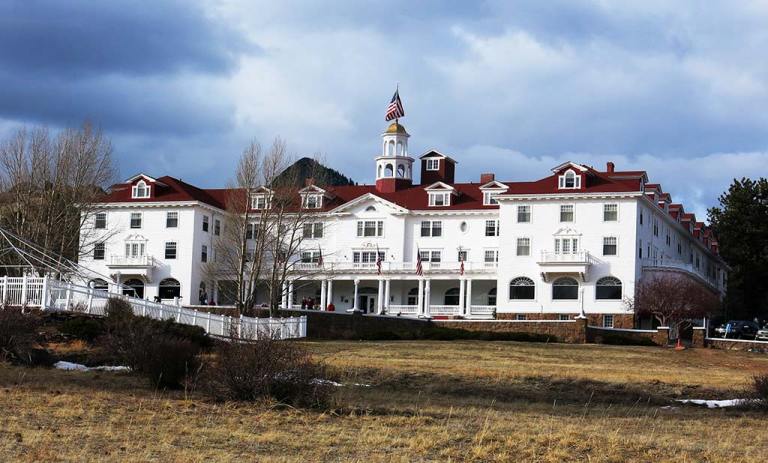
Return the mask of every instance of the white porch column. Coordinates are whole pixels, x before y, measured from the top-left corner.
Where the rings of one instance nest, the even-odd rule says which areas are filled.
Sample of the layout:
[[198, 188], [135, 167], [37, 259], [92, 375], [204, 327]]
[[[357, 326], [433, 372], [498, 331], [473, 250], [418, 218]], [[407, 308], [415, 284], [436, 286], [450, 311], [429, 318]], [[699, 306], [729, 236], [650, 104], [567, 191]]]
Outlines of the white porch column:
[[382, 314], [384, 305], [383, 303], [384, 293], [384, 280], [380, 277], [378, 281], [377, 305], [377, 312], [378, 314]]
[[417, 312], [422, 315], [424, 315], [424, 305], [423, 301], [424, 287], [424, 280], [419, 278], [418, 283], [417, 308]]
[[328, 305], [333, 303], [333, 281], [334, 280], [330, 279], [327, 282], [327, 287], [326, 294], [327, 298], [326, 305], [323, 309], [323, 310], [327, 310]]
[[320, 280], [321, 289], [320, 302], [320, 310], [322, 311], [326, 309], [327, 305], [327, 293], [326, 280]]
[[464, 315], [466, 314], [465, 293], [465, 288], [466, 280], [462, 278], [459, 281], [459, 314]]
[[288, 302], [287, 307], [288, 309], [292, 309], [293, 302], [294, 284], [293, 280], [290, 280], [288, 284]]
[[431, 289], [431, 280], [426, 278], [425, 282], [424, 295], [424, 313], [428, 316], [430, 315]]
[[358, 304], [358, 292], [360, 279], [355, 279], [353, 283], [354, 283], [353, 300], [353, 312], [355, 312], [359, 311]]
[[386, 278], [385, 282], [384, 297], [384, 304], [383, 306], [386, 313], [389, 313], [390, 299], [391, 301], [390, 294], [390, 286], [391, 280]]
[[281, 291], [281, 305], [283, 309], [288, 309], [288, 294], [287, 296], [288, 289], [288, 285], [287, 281], [283, 281]]
[[466, 307], [465, 314], [471, 315], [471, 311], [472, 291], [472, 280], [467, 278], [466, 283]]

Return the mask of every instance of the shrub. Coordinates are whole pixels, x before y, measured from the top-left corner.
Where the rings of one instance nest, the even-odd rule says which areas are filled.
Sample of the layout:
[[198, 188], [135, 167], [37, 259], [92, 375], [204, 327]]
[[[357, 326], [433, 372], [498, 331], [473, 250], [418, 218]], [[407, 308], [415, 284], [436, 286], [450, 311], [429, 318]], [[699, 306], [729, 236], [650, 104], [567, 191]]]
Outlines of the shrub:
[[38, 333], [38, 329], [41, 323], [39, 316], [30, 313], [26, 314], [14, 309], [0, 309], [0, 361], [9, 361], [13, 363], [32, 365], [49, 363], [49, 357], [42, 354], [41, 350], [35, 347]]
[[92, 343], [97, 337], [103, 333], [105, 329], [103, 320], [99, 319], [84, 317], [76, 317], [65, 320], [61, 328], [62, 333], [69, 335], [78, 339], [81, 339]]
[[768, 374], [761, 375], [757, 375], [753, 377], [753, 389], [754, 397], [757, 401], [757, 405], [766, 410], [768, 410]]
[[651, 339], [643, 337], [628, 336], [610, 333], [606, 333], [598, 336], [596, 340], [598, 343], [610, 345], [639, 346], [656, 346], [656, 343]]
[[145, 346], [138, 352], [134, 362], [134, 368], [150, 380], [156, 387], [171, 388], [179, 388], [183, 386], [188, 376], [195, 374], [200, 366], [197, 358], [198, 348], [189, 340], [162, 335], [148, 340]]
[[332, 385], [326, 379], [327, 371], [323, 365], [314, 361], [309, 352], [296, 343], [269, 339], [250, 342], [239, 342], [223, 343], [216, 350], [218, 359], [204, 370], [201, 385], [201, 389], [216, 401], [253, 401], [269, 398], [298, 407], [319, 407], [326, 406], [330, 398]]
[[432, 340], [473, 340], [496, 341], [542, 342], [557, 342], [557, 338], [551, 335], [535, 333], [515, 332], [472, 331], [452, 328], [434, 326], [426, 329], [422, 338]]

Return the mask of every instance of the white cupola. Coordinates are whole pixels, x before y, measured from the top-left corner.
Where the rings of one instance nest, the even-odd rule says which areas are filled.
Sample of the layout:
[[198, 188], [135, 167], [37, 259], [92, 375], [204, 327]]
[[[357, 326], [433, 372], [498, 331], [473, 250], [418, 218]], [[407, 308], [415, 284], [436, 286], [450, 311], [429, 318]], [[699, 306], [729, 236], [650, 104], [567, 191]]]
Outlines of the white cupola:
[[382, 154], [376, 158], [376, 180], [377, 190], [384, 192], [391, 192], [395, 191], [400, 187], [412, 186], [412, 165], [414, 160], [408, 154], [408, 139], [410, 136], [402, 125], [395, 120], [382, 135]]

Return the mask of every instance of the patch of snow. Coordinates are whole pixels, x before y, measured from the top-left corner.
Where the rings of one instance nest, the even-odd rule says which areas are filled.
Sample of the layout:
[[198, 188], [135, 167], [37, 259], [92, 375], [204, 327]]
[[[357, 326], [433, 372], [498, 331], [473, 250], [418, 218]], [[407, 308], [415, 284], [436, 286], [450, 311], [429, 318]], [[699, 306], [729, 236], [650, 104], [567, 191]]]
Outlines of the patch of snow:
[[119, 371], [130, 371], [130, 367], [124, 366], [106, 366], [88, 367], [84, 365], [71, 362], [63, 361], [57, 361], [53, 366], [54, 368], [67, 371], [110, 371], [114, 372]]
[[749, 399], [740, 399], [718, 400], [689, 399], [680, 399], [675, 401], [686, 404], [688, 403], [698, 405], [703, 405], [709, 408], [723, 408], [737, 406], [745, 404], [749, 402]]
[[[332, 386], [337, 387], [341, 387], [345, 385], [331, 380], [316, 378], [312, 380], [313, 385], [314, 384], [320, 384]], [[369, 384], [352, 383], [351, 385], [355, 386], [364, 387], [371, 387], [371, 385]]]

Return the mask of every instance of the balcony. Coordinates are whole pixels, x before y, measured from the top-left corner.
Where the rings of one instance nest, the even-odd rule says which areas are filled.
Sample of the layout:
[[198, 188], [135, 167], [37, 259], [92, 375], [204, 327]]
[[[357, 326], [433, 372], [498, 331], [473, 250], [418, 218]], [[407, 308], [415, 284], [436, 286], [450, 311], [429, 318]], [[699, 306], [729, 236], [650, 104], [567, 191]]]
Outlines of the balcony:
[[106, 266], [124, 275], [135, 275], [145, 277], [148, 281], [151, 280], [152, 270], [156, 264], [154, 258], [148, 255], [137, 256], [111, 255]]
[[577, 275], [582, 281], [586, 281], [588, 277], [588, 271], [590, 267], [595, 261], [588, 251], [583, 250], [573, 253], [558, 253], [546, 251], [542, 251], [538, 263], [545, 281], [550, 281], [552, 277], [563, 275]]
[[[315, 263], [298, 263], [293, 266], [294, 271], [325, 273], [351, 273], [374, 274], [378, 272], [377, 264], [373, 262], [358, 263], [350, 262], [324, 262], [322, 266]], [[424, 274], [445, 274], [454, 273], [459, 274], [461, 262], [422, 262], [422, 269]], [[416, 262], [401, 262], [383, 261], [381, 265], [381, 274], [399, 274], [416, 272]], [[498, 262], [484, 262], [464, 262], [464, 274], [481, 274], [496, 273]]]
[[644, 270], [668, 270], [679, 271], [690, 275], [705, 283], [714, 289], [719, 291], [721, 289], [717, 279], [706, 275], [706, 272], [702, 271], [702, 269], [696, 269], [692, 263], [677, 260], [665, 259], [641, 259], [641, 265]]

